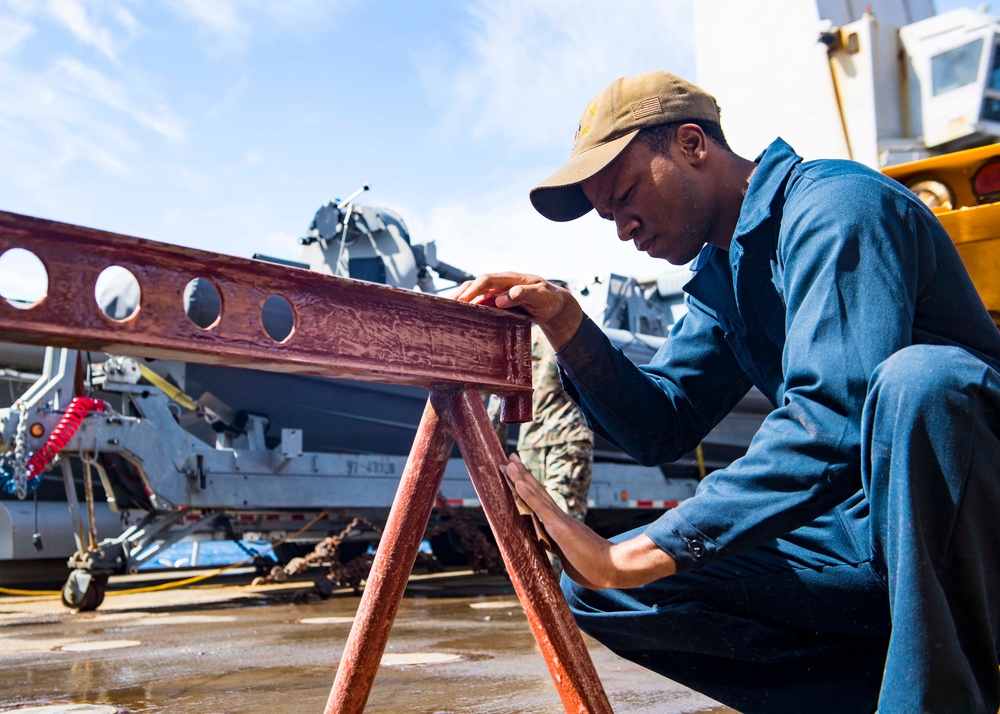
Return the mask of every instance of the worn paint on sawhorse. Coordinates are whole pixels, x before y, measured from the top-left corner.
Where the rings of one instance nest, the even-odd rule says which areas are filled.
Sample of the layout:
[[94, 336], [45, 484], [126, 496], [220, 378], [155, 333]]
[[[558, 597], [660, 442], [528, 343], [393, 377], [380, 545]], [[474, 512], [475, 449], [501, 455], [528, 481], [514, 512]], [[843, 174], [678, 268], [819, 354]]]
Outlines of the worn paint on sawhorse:
[[[529, 522], [519, 514], [499, 468], [507, 462], [481, 402], [480, 391], [501, 395], [503, 421], [520, 423], [531, 419], [530, 322], [523, 316], [407, 291], [273, 264], [225, 256], [0, 211], [0, 252], [19, 247], [39, 257], [48, 275], [47, 296], [24, 310], [0, 300], [0, 340], [321, 376], [424, 386], [430, 394], [336, 677], [326, 712], [362, 712], [367, 700], [454, 442], [462, 453], [518, 595], [567, 712], [611, 712], [611, 708], [588, 653]], [[98, 275], [111, 265], [126, 268], [137, 280], [141, 295], [138, 310], [123, 321], [109, 318], [93, 298]], [[222, 306], [218, 319], [204, 329], [187, 318], [183, 302], [184, 289], [194, 277], [208, 281], [218, 290]], [[278, 342], [267, 334], [262, 317], [263, 304], [274, 294], [287, 301], [295, 318], [292, 332]]]

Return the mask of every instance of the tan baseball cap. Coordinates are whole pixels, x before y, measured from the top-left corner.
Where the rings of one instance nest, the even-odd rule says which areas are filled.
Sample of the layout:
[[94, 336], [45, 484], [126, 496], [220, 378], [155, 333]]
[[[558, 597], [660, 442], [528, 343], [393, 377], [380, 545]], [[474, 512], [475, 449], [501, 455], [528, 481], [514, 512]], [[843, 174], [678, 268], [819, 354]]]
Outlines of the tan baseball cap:
[[715, 99], [696, 85], [667, 72], [650, 72], [627, 78], [623, 77], [615, 80], [587, 105], [577, 128], [570, 161], [530, 191], [530, 199], [536, 210], [550, 220], [562, 222], [575, 220], [594, 208], [582, 191], [580, 183], [596, 174], [614, 160], [643, 128], [680, 121], [699, 120], [719, 121], [719, 109]]

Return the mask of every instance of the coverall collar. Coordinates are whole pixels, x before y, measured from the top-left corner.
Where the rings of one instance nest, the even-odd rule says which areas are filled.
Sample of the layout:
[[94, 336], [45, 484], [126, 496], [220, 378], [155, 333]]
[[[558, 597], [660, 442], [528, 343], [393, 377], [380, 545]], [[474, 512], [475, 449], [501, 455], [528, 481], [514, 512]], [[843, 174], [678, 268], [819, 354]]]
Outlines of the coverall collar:
[[[785, 185], [792, 170], [802, 160], [784, 140], [777, 138], [754, 160], [758, 165], [750, 181], [728, 254], [714, 245], [706, 245], [690, 267], [695, 276], [683, 287], [686, 292], [714, 310], [733, 319], [740, 320], [740, 308], [734, 288], [744, 259], [756, 250], [770, 250], [771, 246], [751, 240], [752, 236], [773, 217], [775, 205], [780, 205], [779, 197], [783, 195]], [[729, 289], [721, 289], [720, 282], [729, 282]]]

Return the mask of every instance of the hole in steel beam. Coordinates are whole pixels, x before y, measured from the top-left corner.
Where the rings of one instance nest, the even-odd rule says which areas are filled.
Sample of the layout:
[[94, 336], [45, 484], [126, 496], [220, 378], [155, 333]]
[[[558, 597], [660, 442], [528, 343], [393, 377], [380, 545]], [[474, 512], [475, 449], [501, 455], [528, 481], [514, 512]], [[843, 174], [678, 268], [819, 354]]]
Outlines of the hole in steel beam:
[[109, 318], [115, 321], [120, 322], [127, 320], [138, 312], [141, 299], [141, 290], [137, 279], [129, 270], [121, 266], [114, 265], [106, 268], [101, 272], [95, 284], [95, 299], [102, 312]]
[[294, 331], [295, 325], [295, 316], [292, 306], [286, 298], [280, 295], [272, 294], [264, 302], [262, 306], [261, 320], [265, 333], [274, 341], [279, 343], [287, 341]]
[[40, 303], [47, 296], [48, 282], [48, 275], [43, 263], [33, 252], [20, 248], [11, 248], [0, 255], [0, 295], [11, 305], [20, 309], [29, 309]]
[[183, 295], [184, 312], [194, 325], [202, 329], [209, 329], [217, 325], [221, 314], [221, 298], [218, 290], [215, 285], [206, 279], [198, 277], [191, 280], [185, 287]]

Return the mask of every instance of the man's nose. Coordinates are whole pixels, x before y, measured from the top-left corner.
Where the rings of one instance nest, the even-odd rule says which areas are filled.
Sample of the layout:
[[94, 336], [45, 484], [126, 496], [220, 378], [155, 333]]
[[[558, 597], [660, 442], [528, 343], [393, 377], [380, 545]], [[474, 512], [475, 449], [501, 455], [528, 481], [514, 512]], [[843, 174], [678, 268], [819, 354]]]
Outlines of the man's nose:
[[619, 240], [625, 242], [629, 242], [633, 240], [639, 227], [639, 222], [633, 217], [616, 218], [616, 222]]

